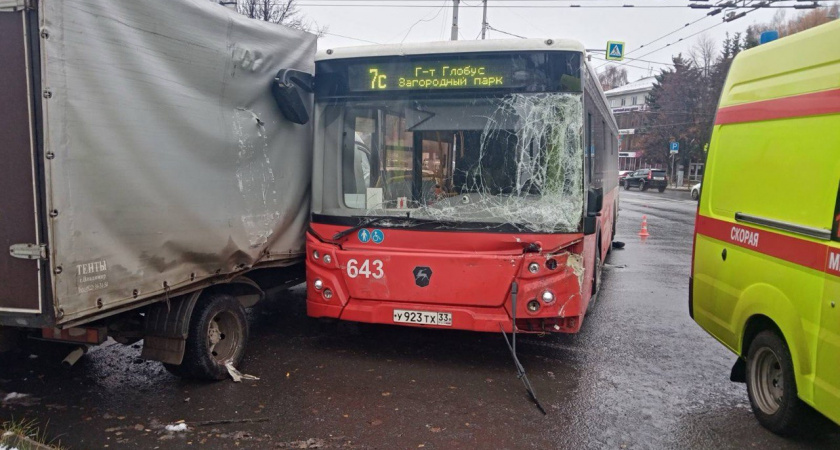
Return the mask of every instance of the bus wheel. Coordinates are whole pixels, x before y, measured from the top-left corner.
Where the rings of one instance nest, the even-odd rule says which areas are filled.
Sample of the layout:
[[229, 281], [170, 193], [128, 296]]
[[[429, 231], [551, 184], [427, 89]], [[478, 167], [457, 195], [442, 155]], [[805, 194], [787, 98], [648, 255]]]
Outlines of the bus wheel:
[[756, 336], [750, 345], [747, 357], [746, 379], [749, 399], [755, 416], [761, 425], [775, 433], [783, 435], [795, 432], [807, 413], [807, 406], [798, 398], [792, 361], [788, 347], [778, 335], [771, 331], [763, 331]]
[[190, 320], [189, 333], [186, 342], [184, 357], [181, 366], [165, 365], [166, 369], [175, 375], [182, 377], [210, 380], [220, 380], [229, 376], [226, 366], [227, 362], [232, 362], [234, 366], [238, 366], [244, 357], [249, 331], [244, 309], [241, 303], [230, 295], [219, 293], [199, 301], [196, 305]]

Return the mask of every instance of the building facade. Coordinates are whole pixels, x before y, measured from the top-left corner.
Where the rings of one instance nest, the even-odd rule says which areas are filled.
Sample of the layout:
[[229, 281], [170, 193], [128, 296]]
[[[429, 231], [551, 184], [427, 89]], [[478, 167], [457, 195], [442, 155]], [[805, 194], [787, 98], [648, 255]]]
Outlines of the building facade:
[[644, 149], [639, 147], [639, 138], [637, 131], [641, 129], [643, 122], [643, 117], [648, 108], [647, 104], [648, 96], [655, 82], [655, 77], [650, 76], [604, 92], [618, 125], [620, 142], [619, 151], [619, 170], [634, 170], [642, 167], [642, 157]]

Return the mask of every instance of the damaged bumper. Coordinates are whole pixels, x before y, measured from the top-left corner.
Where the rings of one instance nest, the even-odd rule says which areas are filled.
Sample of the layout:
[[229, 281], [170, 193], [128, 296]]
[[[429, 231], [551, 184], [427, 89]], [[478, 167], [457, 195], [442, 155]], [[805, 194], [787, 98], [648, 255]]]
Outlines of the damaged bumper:
[[[447, 329], [496, 332], [501, 330], [512, 331], [513, 305], [511, 299], [511, 285], [515, 280], [519, 286], [516, 315], [517, 329], [522, 332], [558, 332], [573, 333], [579, 330], [589, 296], [581, 287], [583, 283], [584, 263], [580, 254], [583, 247], [583, 235], [543, 235], [535, 236], [489, 233], [420, 232], [403, 230], [376, 230], [388, 236], [379, 244], [363, 243], [355, 235], [340, 243], [324, 242], [310, 234], [307, 239], [307, 314], [313, 317], [326, 317], [352, 321]], [[541, 246], [547, 251], [524, 253], [525, 244], [535, 238], [541, 239]], [[342, 228], [323, 227], [317, 231], [320, 236], [331, 236]], [[426, 244], [419, 249], [418, 242]]]

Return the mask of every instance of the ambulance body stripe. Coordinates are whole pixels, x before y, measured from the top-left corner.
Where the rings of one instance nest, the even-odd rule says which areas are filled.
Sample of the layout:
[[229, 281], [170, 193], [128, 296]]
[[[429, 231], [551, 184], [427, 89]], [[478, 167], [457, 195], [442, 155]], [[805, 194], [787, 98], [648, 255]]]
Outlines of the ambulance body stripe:
[[698, 215], [696, 221], [696, 234], [708, 237], [805, 267], [840, 277], [840, 248], [779, 233], [747, 226], [740, 224]]
[[717, 125], [774, 120], [840, 113], [840, 88], [775, 99], [753, 102], [720, 108], [717, 113], [715, 123]]

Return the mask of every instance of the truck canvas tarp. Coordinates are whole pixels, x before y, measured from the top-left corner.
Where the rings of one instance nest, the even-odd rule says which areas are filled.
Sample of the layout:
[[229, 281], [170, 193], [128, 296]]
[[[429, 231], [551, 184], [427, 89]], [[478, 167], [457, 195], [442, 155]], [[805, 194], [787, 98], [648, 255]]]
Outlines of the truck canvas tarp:
[[33, 327], [76, 325], [224, 281], [255, 268], [293, 265], [302, 258], [309, 212], [311, 127], [287, 121], [272, 96], [272, 82], [280, 69], [314, 72], [315, 35], [247, 18], [207, 0], [162, 0], [128, 1], [98, 0], [52, 1], [0, 0], [0, 244], [9, 250], [0, 255], [0, 324]]

